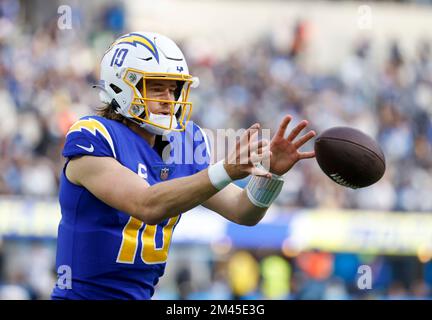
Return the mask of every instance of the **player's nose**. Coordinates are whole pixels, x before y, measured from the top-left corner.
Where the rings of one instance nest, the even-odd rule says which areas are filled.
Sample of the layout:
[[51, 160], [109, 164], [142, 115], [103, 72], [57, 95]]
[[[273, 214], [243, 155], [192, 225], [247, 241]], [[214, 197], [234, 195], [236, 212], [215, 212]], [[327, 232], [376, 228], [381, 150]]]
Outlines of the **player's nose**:
[[169, 101], [173, 101], [173, 97], [168, 93], [169, 94], [164, 94], [163, 98], [161, 99], [165, 101], [159, 101], [160, 105], [164, 111], [165, 112], [170, 113], [173, 103]]
[[166, 88], [163, 92], [163, 99], [166, 100], [173, 100], [173, 95], [170, 89], [168, 88]]

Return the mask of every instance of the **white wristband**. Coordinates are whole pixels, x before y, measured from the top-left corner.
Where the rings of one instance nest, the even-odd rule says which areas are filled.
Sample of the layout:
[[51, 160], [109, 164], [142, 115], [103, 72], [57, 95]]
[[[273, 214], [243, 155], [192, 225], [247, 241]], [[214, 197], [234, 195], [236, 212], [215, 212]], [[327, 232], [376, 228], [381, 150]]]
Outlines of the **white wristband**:
[[233, 181], [230, 177], [226, 171], [224, 167], [224, 160], [222, 160], [208, 167], [208, 175], [210, 180], [212, 184], [216, 189], [221, 190], [227, 186], [227, 185]]
[[280, 193], [284, 182], [283, 178], [277, 175], [273, 174], [271, 179], [264, 177], [256, 176], [252, 176], [246, 188], [248, 198], [255, 206], [265, 208], [270, 206]]

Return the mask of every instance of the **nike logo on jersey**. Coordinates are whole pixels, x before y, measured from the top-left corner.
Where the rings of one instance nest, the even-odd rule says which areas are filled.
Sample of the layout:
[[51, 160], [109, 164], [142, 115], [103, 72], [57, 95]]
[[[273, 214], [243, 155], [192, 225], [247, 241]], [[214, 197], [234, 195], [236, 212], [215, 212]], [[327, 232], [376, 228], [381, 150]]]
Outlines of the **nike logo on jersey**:
[[92, 153], [94, 151], [94, 147], [91, 143], [90, 147], [86, 147], [78, 144], [76, 144], [76, 146], [88, 152]]

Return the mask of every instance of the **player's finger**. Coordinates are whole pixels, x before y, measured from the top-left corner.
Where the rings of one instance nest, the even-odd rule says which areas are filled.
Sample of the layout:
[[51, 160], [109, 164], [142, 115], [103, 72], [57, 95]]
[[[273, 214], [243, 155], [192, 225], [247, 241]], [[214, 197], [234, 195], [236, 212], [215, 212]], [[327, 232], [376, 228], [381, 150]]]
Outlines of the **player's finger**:
[[305, 159], [314, 158], [315, 156], [315, 152], [313, 151], [309, 152], [303, 152], [299, 154], [299, 159]]
[[258, 123], [256, 123], [244, 131], [242, 135], [240, 137], [239, 141], [241, 142], [248, 141], [251, 135], [255, 132], [259, 130], [260, 126]]
[[261, 162], [264, 158], [269, 157], [270, 150], [270, 146], [268, 146], [263, 148], [262, 148], [256, 152], [252, 152], [250, 158], [250, 162], [253, 163], [257, 163]]
[[259, 131], [260, 126], [259, 123], [255, 123], [255, 124], [248, 128], [241, 136], [239, 141], [241, 148], [247, 147], [250, 141], [252, 141], [257, 140], [257, 136]]
[[259, 144], [258, 137], [258, 130], [256, 129], [251, 129], [253, 130], [249, 130], [249, 132], [242, 136], [243, 141], [242, 139], [240, 142], [239, 156], [240, 158], [240, 164], [247, 164], [249, 161], [249, 157], [252, 151], [257, 149]]
[[269, 145], [269, 141], [266, 139], [262, 139], [264, 140], [254, 141], [249, 145], [250, 152], [260, 152], [259, 150]]
[[309, 131], [309, 132], [298, 139], [294, 144], [297, 150], [298, 149], [302, 146], [312, 138], [316, 135], [315, 131]]
[[291, 132], [287, 138], [287, 140], [291, 142], [292, 141], [296, 138], [301, 131], [308, 125], [308, 121], [306, 120], [302, 120]]
[[265, 154], [270, 152], [270, 149], [271, 147], [269, 143], [261, 146], [257, 149], [257, 154], [260, 155], [265, 156]]
[[292, 117], [291, 115], [287, 115], [283, 120], [275, 136], [278, 137], [283, 138], [284, 136], [288, 125], [292, 119]]

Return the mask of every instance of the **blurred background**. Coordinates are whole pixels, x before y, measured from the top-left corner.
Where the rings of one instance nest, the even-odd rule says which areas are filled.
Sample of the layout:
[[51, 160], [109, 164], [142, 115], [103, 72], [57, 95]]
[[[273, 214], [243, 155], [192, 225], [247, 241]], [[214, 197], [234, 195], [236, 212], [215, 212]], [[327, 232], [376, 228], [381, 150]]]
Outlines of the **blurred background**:
[[[273, 131], [285, 114], [293, 114], [296, 121], [306, 118], [318, 133], [339, 124], [355, 127], [374, 137], [383, 148], [387, 162], [387, 173], [376, 185], [356, 191], [339, 186], [324, 175], [314, 160], [300, 162], [288, 173], [282, 194], [261, 223], [252, 228], [235, 225], [200, 207], [184, 215], [174, 234], [166, 271], [157, 288], [154, 299], [428, 299], [432, 297], [432, 62], [431, 41], [432, 1], [379, 1], [357, 2], [332, 1], [234, 0], [82, 1], [0, 0], [0, 209], [0, 299], [48, 299], [55, 282], [55, 254], [57, 227], [60, 215], [57, 199], [59, 175], [64, 163], [61, 154], [65, 134], [71, 124], [81, 116], [91, 114], [99, 104], [97, 92], [90, 86], [98, 81], [100, 58], [114, 39], [124, 33], [139, 30], [160, 32], [176, 40], [185, 53], [191, 74], [198, 76], [202, 85], [191, 94], [194, 105], [193, 120], [205, 128], [246, 128], [256, 121]], [[362, 286], [365, 265], [371, 272], [371, 283]], [[314, 148], [311, 142], [305, 149]]]

